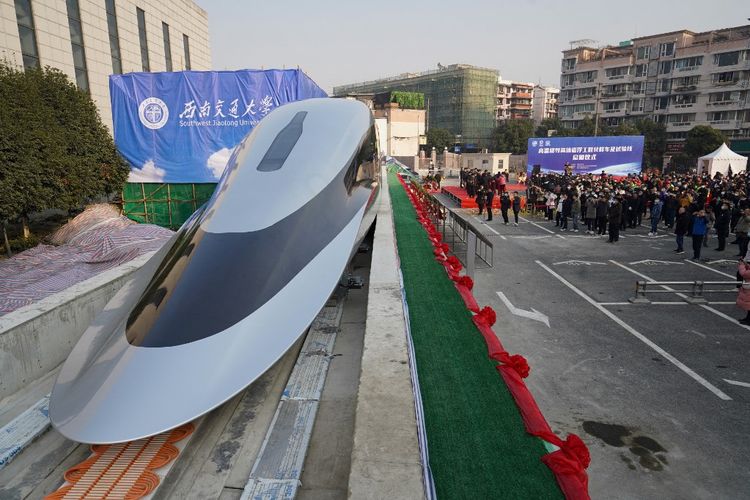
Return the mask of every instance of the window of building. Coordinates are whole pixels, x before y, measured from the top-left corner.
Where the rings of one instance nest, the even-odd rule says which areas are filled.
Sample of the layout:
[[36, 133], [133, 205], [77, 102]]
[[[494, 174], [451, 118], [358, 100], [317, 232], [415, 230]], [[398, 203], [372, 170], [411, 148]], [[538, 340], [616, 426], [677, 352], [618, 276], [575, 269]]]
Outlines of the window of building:
[[85, 91], [89, 91], [89, 85], [85, 52], [78, 0], [67, 0], [67, 10], [71, 43], [75, 72], [76, 82], [79, 88]]
[[503, 171], [504, 167], [504, 161], [503, 159], [499, 159], [498, 162], [498, 167], [499, 171]]
[[740, 51], [734, 51], [714, 55], [714, 64], [718, 66], [726, 66], [735, 65], [739, 63], [740, 59]]
[[562, 67], [563, 71], [570, 71], [575, 69], [576, 62], [576, 58], [574, 57], [572, 58], [568, 58], [563, 60], [563, 65]]
[[641, 94], [645, 93], [646, 83], [647, 82], [637, 82], [633, 84], [632, 89], [634, 94]]
[[614, 102], [608, 102], [604, 103], [604, 109], [606, 112], [610, 112], [620, 110], [623, 106], [623, 101], [616, 101]]
[[725, 72], [721, 73], [717, 73], [712, 75], [713, 83], [722, 84], [726, 84], [735, 83], [738, 81], [739, 73], [737, 72]]
[[146, 28], [145, 13], [141, 8], [137, 8], [137, 17], [142, 63], [142, 69], [145, 73], [150, 71], [150, 63], [148, 49], [148, 45]]
[[707, 113], [708, 120], [712, 122], [718, 122], [734, 120], [737, 115], [736, 111], [720, 111], [718, 112], [711, 112]]
[[659, 74], [666, 74], [671, 72], [672, 68], [672, 61], [663, 61], [659, 63]]
[[169, 24], [162, 22], [164, 46], [166, 65], [166, 71], [170, 72], [173, 71], [172, 59], [171, 50], [169, 28]]
[[667, 135], [668, 139], [686, 139], [687, 135], [687, 131], [681, 131], [679, 132], [669, 132]]
[[668, 119], [669, 123], [680, 123], [684, 124], [692, 122], [695, 120], [695, 113], [682, 113], [680, 114], [671, 114]]
[[122, 74], [122, 60], [120, 50], [119, 37], [115, 4], [115, 0], [105, 0], [109, 38], [112, 62], [113, 72], [115, 74]]
[[703, 60], [703, 56], [695, 56], [697, 57], [692, 57], [674, 60], [674, 66], [675, 70], [681, 71], [685, 70], [685, 71], [694, 69], [697, 67], [702, 65]]
[[638, 60], [647, 59], [650, 57], [650, 51], [651, 47], [649, 46], [641, 46], [636, 49], [636, 57]]
[[658, 82], [658, 87], [659, 91], [664, 92], [669, 92], [671, 89], [671, 79], [663, 79]]
[[642, 99], [633, 99], [631, 108], [633, 112], [642, 112], [644, 109], [644, 99], [640, 98]]
[[630, 66], [621, 66], [623, 67], [610, 68], [605, 71], [607, 77], [612, 78], [620, 78], [626, 75], [630, 74]]
[[578, 73], [575, 74], [577, 80], [582, 83], [590, 83], [595, 81], [597, 76], [597, 70], [592, 70], [594, 71], [590, 71]]
[[654, 98], [654, 109], [657, 110], [663, 110], [667, 108], [669, 103], [669, 98], [667, 97], [660, 97], [658, 98]]
[[673, 104], [678, 105], [691, 105], [696, 103], [696, 94], [679, 94], [673, 96]]
[[669, 43], [664, 43], [660, 44], [660, 57], [672, 56], [674, 53], [675, 47], [675, 43], [673, 42], [667, 42]]
[[718, 102], [725, 102], [739, 100], [740, 96], [740, 91], [727, 91], [714, 93], [709, 94], [709, 102], [713, 103]]
[[187, 70], [191, 70], [190, 54], [189, 43], [189, 39], [187, 35], [183, 34], [184, 56], [185, 54], [185, 69]]
[[647, 64], [642, 64], [636, 65], [635, 70], [635, 76], [638, 77], [643, 77], [647, 76], [648, 68], [648, 64], [646, 63]]
[[695, 87], [699, 84], [700, 76], [696, 75], [697, 76], [685, 77], [681, 77], [674, 80], [673, 87], [677, 90], [686, 89], [691, 87]]
[[36, 68], [40, 66], [32, 9], [30, 0], [15, 0], [15, 5], [17, 24], [18, 28], [23, 62], [25, 69]]

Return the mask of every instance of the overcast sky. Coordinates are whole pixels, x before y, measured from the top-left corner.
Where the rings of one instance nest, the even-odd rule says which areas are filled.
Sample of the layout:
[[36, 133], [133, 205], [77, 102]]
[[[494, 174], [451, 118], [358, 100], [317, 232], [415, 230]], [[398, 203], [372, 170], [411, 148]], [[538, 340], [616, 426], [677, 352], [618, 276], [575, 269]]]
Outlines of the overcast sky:
[[561, 50], [567, 49], [571, 40], [592, 39], [601, 44], [614, 44], [635, 37], [682, 29], [701, 31], [750, 24], [750, 0], [632, 0], [628, 2], [577, 0], [517, 0], [513, 2], [476, 0], [426, 0], [412, 1], [376, 0], [368, 2], [353, 0], [279, 1], [195, 0], [208, 13], [213, 69], [274, 68], [300, 67], [330, 94], [333, 86], [435, 68], [437, 64], [465, 63], [498, 69], [504, 79], [559, 85]]

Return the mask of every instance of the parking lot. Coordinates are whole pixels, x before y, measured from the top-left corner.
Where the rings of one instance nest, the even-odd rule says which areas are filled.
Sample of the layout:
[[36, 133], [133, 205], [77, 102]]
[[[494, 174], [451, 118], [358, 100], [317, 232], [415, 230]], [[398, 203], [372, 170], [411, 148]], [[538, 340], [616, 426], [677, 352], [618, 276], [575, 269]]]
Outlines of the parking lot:
[[[536, 218], [526, 217], [518, 227], [503, 225], [499, 214], [488, 224], [467, 211], [463, 212], [494, 244], [494, 267], [476, 270], [475, 294], [480, 304], [490, 304], [500, 317], [495, 329], [509, 351], [524, 354], [533, 369], [527, 382], [555, 431], [578, 433], [591, 449], [590, 486], [592, 498], [748, 498], [750, 494], [750, 472], [741, 457], [750, 445], [750, 328], [735, 321], [746, 314], [733, 304], [737, 293], [704, 293], [705, 303], [691, 303], [692, 285], [648, 285], [648, 303], [632, 303], [636, 281], [656, 282], [730, 282], [735, 280], [737, 245], [729, 245], [725, 252], [715, 252], [715, 239], [704, 252], [702, 262], [689, 261], [690, 254], [676, 255], [673, 235], [662, 231], [657, 237], [648, 237], [646, 226], [623, 232], [619, 243], [609, 245], [604, 237], [558, 231], [554, 224]], [[734, 286], [729, 283], [712, 288], [732, 291]]]

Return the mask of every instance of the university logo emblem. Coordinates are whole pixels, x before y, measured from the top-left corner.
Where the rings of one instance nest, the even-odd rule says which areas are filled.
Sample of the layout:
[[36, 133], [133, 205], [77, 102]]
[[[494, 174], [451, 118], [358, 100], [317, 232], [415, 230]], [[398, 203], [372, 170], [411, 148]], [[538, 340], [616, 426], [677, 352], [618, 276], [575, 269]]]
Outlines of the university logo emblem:
[[154, 130], [162, 128], [166, 123], [169, 117], [169, 111], [165, 102], [158, 98], [154, 97], [150, 97], [141, 102], [139, 108], [139, 118], [142, 124], [146, 127]]

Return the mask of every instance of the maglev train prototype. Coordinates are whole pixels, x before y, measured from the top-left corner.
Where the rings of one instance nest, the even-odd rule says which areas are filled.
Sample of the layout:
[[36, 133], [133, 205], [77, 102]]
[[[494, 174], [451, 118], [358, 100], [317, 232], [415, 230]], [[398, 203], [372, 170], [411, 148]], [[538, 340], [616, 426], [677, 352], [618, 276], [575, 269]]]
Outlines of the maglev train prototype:
[[267, 115], [237, 147], [211, 199], [120, 289], [82, 336], [61, 369], [52, 392], [49, 409], [52, 424], [65, 438], [84, 443], [116, 443], [147, 437], [186, 423], [222, 404], [260, 377], [300, 338], [331, 295], [375, 217], [380, 186], [380, 161], [373, 118], [368, 108], [358, 101], [339, 99], [311, 99], [283, 105]]

